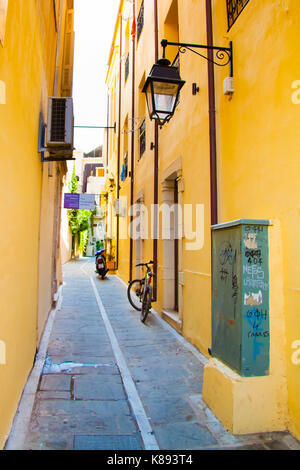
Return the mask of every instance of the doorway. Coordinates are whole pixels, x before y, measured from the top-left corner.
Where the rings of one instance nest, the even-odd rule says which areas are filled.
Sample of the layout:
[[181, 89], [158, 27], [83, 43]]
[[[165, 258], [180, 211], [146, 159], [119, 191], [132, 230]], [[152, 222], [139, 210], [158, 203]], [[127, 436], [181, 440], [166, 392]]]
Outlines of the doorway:
[[163, 219], [163, 263], [164, 299], [164, 310], [178, 316], [180, 309], [180, 289], [179, 278], [181, 259], [181, 236], [180, 231], [182, 226], [181, 219], [181, 208], [179, 201], [177, 175], [175, 174], [172, 179], [171, 177], [163, 182], [163, 209], [162, 213]]

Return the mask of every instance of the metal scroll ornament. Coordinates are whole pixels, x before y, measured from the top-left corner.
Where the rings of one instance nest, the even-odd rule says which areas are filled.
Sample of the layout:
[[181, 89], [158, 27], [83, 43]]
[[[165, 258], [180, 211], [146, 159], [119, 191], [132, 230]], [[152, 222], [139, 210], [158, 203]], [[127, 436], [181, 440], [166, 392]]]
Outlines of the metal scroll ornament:
[[[165, 58], [165, 50], [167, 46], [177, 46], [179, 53], [183, 54], [189, 51], [218, 66], [224, 67], [230, 64], [230, 76], [233, 77], [233, 46], [231, 40], [228, 47], [223, 47], [206, 45], [185, 43], [181, 42], [170, 42], [164, 38], [161, 42], [163, 49], [163, 58]], [[207, 53], [207, 55], [202, 54], [199, 50], [205, 50]], [[176, 55], [176, 61], [178, 58]], [[175, 61], [174, 59], [173, 65]]]
[[187, 50], [194, 53], [208, 61], [213, 63], [218, 66], [227, 66], [231, 61], [231, 54], [230, 50], [227, 50], [222, 48], [213, 50], [214, 58], [212, 59], [192, 49], [191, 47], [187, 46], [180, 46], [179, 48], [179, 52], [183, 54], [186, 53]]

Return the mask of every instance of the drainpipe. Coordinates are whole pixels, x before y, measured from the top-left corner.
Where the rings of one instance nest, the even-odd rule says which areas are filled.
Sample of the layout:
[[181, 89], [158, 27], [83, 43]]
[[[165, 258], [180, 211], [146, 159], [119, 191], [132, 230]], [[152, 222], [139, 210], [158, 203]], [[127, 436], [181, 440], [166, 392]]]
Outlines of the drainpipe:
[[[119, 94], [118, 117], [118, 139], [117, 162], [117, 184], [116, 197], [119, 201], [120, 193], [120, 162], [121, 140], [121, 114], [122, 92], [122, 36], [123, 32], [122, 15], [120, 12], [119, 16], [120, 22], [120, 34], [119, 67]], [[117, 241], [116, 254], [117, 264], [116, 269], [120, 268], [119, 267], [119, 227], [120, 225], [119, 214], [117, 214]]]
[[[208, 60], [208, 83], [209, 105], [209, 124], [210, 146], [210, 184], [211, 190], [211, 225], [218, 224], [217, 185], [217, 176], [216, 153], [216, 127], [215, 92], [214, 69], [214, 64]], [[211, 0], [206, 0], [206, 13], [207, 35], [207, 45], [212, 46], [213, 44], [212, 8]], [[208, 49], [208, 57], [211, 61], [213, 58], [213, 51]], [[213, 263], [213, 259], [212, 242], [211, 245], [211, 267]], [[210, 355], [211, 355], [211, 348], [207, 348]], [[211, 288], [212, 290], [212, 283]]]
[[[105, 171], [105, 175], [106, 177], [106, 172], [108, 167], [109, 141], [109, 131], [110, 130], [106, 129], [106, 160]], [[107, 127], [111, 126], [110, 125], [109, 120], [110, 100], [109, 93], [107, 96]]]
[[[217, 189], [217, 172], [216, 153], [217, 155], [216, 146], [216, 132], [215, 87], [213, 57], [213, 50], [208, 50], [208, 57], [211, 61], [208, 61], [208, 83], [209, 105], [209, 125], [210, 147], [210, 174], [211, 196], [211, 225], [218, 224], [218, 212]], [[206, 15], [207, 37], [207, 46], [213, 46], [213, 36], [212, 13], [212, 9], [211, 0], [206, 0]]]
[[[154, 201], [154, 223], [155, 231], [154, 229], [153, 250], [153, 260], [154, 264], [153, 269], [154, 274], [153, 285], [153, 301], [157, 301], [157, 277], [158, 269], [157, 265], [158, 261], [158, 256], [157, 223], [158, 191], [158, 124], [155, 119], [154, 144]], [[157, 0], [154, 0], [154, 26], [155, 48], [155, 64], [158, 60], [158, 7]]]
[[[132, 113], [131, 120], [132, 118], [131, 141], [131, 171], [130, 200], [131, 208], [133, 207], [134, 201], [134, 170], [135, 148], [134, 122], [135, 116], [135, 62], [136, 60], [135, 37], [132, 37]], [[130, 218], [130, 258], [129, 279], [131, 282], [133, 278], [132, 273], [133, 275], [133, 216], [131, 213]], [[133, 0], [133, 14], [135, 19], [135, 0]]]

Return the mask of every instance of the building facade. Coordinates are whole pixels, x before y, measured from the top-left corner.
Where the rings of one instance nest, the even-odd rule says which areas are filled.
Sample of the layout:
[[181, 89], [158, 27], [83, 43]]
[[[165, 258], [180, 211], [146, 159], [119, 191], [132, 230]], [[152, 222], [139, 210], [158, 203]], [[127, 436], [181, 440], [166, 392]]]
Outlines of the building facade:
[[[154, 288], [155, 308], [167, 321], [209, 358], [204, 375], [203, 398], [226, 427], [236, 433], [264, 432], [288, 429], [300, 439], [300, 373], [299, 270], [300, 252], [297, 241], [300, 226], [299, 211], [299, 158], [300, 138], [297, 129], [299, 114], [300, 64], [297, 59], [296, 40], [300, 25], [300, 8], [297, 0], [221, 0], [134, 0], [130, 2], [121, 0], [112, 44], [107, 79], [109, 106], [108, 125], [117, 129], [107, 131], [106, 153], [107, 173], [108, 228], [115, 245], [115, 259], [119, 275], [126, 281], [142, 274], [134, 265], [154, 259], [156, 276]], [[165, 56], [179, 68], [181, 77], [186, 82], [180, 93], [179, 103], [170, 122], [160, 128], [149, 116], [143, 87], [154, 63], [162, 56], [161, 39], [171, 42], [213, 46], [232, 49], [231, 63], [217, 50], [193, 49], [211, 61], [192, 53], [191, 48], [168, 45]], [[243, 359], [243, 345], [251, 351], [249, 374], [242, 374], [217, 352], [216, 342], [226, 355], [231, 338], [239, 347]], [[238, 322], [231, 312], [217, 311], [214, 300], [218, 295], [214, 282], [224, 282], [225, 299], [239, 298], [242, 304], [236, 315], [249, 327], [245, 334], [235, 328]], [[236, 226], [245, 228], [249, 235], [240, 238], [234, 257], [226, 244], [215, 252], [212, 242], [216, 230], [220, 233]], [[241, 253], [250, 255], [240, 277], [223, 267], [228, 261], [231, 267]], [[262, 272], [259, 236], [265, 229], [268, 235], [265, 249], [266, 271]], [[263, 354], [267, 364], [263, 372], [250, 374]], [[223, 271], [212, 274], [218, 259]], [[171, 215], [167, 222], [163, 215], [169, 210]]]
[[73, 17], [74, 11], [73, 0], [25, 0], [0, 0], [0, 158], [4, 177], [1, 186], [0, 199], [2, 203], [3, 225], [1, 267], [1, 285], [0, 340], [1, 344], [0, 379], [2, 386], [0, 392], [0, 448], [4, 446], [26, 381], [33, 365], [47, 318], [57, 299], [61, 280], [60, 227], [61, 196], [66, 163], [53, 161], [49, 162], [42, 161], [45, 156], [40, 150], [42, 124], [47, 124], [48, 97], [72, 96], [73, 38]]

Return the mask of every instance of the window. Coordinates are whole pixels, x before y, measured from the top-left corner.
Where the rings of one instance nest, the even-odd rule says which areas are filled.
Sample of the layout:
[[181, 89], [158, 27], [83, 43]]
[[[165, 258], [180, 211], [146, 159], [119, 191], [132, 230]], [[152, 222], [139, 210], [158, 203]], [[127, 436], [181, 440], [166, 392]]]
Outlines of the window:
[[64, 51], [63, 64], [62, 79], [62, 83], [61, 87], [63, 96], [72, 96], [73, 78], [74, 47], [74, 40], [75, 36], [74, 29], [74, 10], [68, 9], [66, 13], [66, 18], [64, 40]]
[[129, 23], [129, 19], [128, 19], [125, 30], [125, 41], [124, 43], [125, 47], [124, 51], [125, 63], [125, 68], [124, 83], [126, 84], [127, 79], [129, 74], [130, 58], [129, 51], [129, 42], [130, 32]]
[[244, 8], [250, 0], [226, 0], [227, 4], [227, 9], [228, 27], [228, 31], [241, 13]]
[[122, 135], [123, 133], [123, 156], [124, 154], [121, 172], [121, 181], [123, 181], [127, 178], [128, 174], [130, 176], [128, 165], [128, 116], [127, 114], [124, 123]]
[[128, 152], [126, 152], [124, 156], [122, 167], [121, 176], [120, 175], [121, 181], [123, 181], [127, 178], [128, 174]]
[[0, 0], [0, 42], [3, 47], [4, 45], [5, 28], [7, 12], [8, 0]]
[[125, 63], [125, 83], [126, 83], [129, 73], [129, 53], [128, 53]]
[[140, 158], [141, 158], [146, 149], [146, 123], [145, 118], [139, 129], [139, 146], [140, 154], [139, 152]]
[[137, 41], [139, 41], [140, 36], [143, 29], [144, 23], [144, 0], [143, 0], [141, 5], [137, 21]]
[[103, 177], [105, 176], [104, 169], [105, 168], [98, 168], [96, 169], [97, 173], [97, 177]]
[[[178, 0], [172, 0], [170, 7], [165, 18], [163, 31], [164, 37], [168, 39], [168, 41], [179, 43], [179, 25], [178, 4]], [[166, 58], [173, 62], [178, 53], [178, 46], [169, 46], [166, 51]]]

